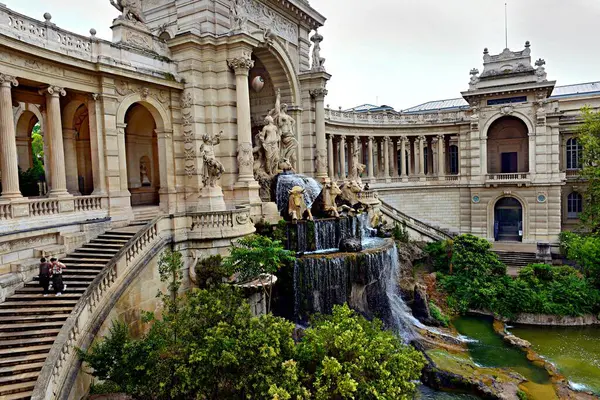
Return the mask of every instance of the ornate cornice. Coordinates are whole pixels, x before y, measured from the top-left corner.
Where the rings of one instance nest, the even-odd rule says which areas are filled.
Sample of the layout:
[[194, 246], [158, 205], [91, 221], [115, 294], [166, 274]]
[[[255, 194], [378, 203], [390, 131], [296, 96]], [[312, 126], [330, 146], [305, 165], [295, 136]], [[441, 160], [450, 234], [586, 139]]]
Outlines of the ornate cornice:
[[328, 94], [328, 90], [324, 88], [318, 88], [316, 89], [311, 89], [309, 92], [311, 96], [312, 97], [317, 100], [323, 100], [326, 95]]
[[4, 74], [0, 74], [0, 85], [10, 87], [11, 85], [15, 87], [19, 85], [19, 83], [16, 77]]
[[40, 94], [44, 95], [48, 95], [57, 97], [62, 96], [66, 96], [66, 91], [63, 87], [55, 86], [50, 86], [46, 88], [39, 91]]

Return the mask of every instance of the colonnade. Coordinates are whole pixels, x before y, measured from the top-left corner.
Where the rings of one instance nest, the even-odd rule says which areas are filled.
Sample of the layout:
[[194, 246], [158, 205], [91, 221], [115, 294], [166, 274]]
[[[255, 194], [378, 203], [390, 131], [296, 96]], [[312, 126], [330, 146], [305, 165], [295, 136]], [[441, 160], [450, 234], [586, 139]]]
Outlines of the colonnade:
[[455, 166], [451, 166], [448, 148], [455, 145], [451, 140], [450, 135], [443, 134], [410, 136], [367, 136], [336, 134], [329, 134], [327, 138], [329, 165], [329, 176], [335, 179], [343, 180], [352, 177], [356, 174], [359, 167], [356, 163], [364, 165], [365, 169], [361, 174], [363, 181], [371, 182], [412, 181], [426, 180], [430, 177], [442, 178], [447, 175], [456, 175], [458, 171], [457, 159], [452, 161]]

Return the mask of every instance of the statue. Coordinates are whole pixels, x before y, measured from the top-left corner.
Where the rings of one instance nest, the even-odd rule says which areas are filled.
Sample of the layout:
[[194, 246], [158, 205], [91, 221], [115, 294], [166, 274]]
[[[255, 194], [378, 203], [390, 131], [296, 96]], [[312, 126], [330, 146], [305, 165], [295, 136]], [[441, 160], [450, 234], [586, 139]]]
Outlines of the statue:
[[141, 0], [110, 0], [111, 4], [120, 11], [123, 13], [119, 18], [136, 22], [146, 23], [142, 10]]
[[314, 43], [312, 54], [312, 70], [317, 71], [325, 71], [324, 65], [326, 60], [320, 56], [320, 44], [323, 40], [323, 36], [319, 34], [317, 30], [315, 30], [315, 34], [309, 39]]
[[233, 31], [240, 30], [244, 30], [247, 20], [247, 18], [242, 15], [241, 10], [245, 4], [245, 0], [232, 0], [230, 8], [231, 22], [231, 30]]
[[275, 107], [269, 111], [268, 115], [272, 117], [278, 129], [281, 142], [280, 159], [286, 159], [292, 164], [292, 171], [295, 170], [297, 158], [297, 150], [298, 142], [295, 137], [294, 130], [295, 121], [287, 112], [288, 108], [287, 104], [281, 105], [281, 92], [278, 88], [276, 98]]
[[357, 148], [353, 151], [352, 160], [352, 170], [350, 171], [349, 178], [350, 180], [355, 181], [362, 189], [362, 183], [361, 174], [365, 172], [366, 165], [359, 162], [359, 149]]
[[336, 202], [337, 198], [342, 192], [336, 182], [326, 183], [323, 189], [322, 195], [323, 207], [323, 211], [328, 214], [332, 217], [339, 217], [340, 215], [338, 211], [337, 204]]
[[140, 177], [141, 185], [144, 186], [151, 186], [151, 182], [148, 176], [148, 169], [147, 165], [149, 160], [148, 161], [148, 157], [145, 156], [140, 159]]
[[220, 144], [220, 138], [223, 132], [222, 131], [215, 135], [203, 134], [203, 143], [200, 149], [200, 154], [202, 154], [204, 164], [203, 179], [203, 186], [213, 188], [217, 186], [216, 182], [220, 179], [224, 171], [222, 163], [217, 160], [215, 155], [214, 146]]
[[341, 195], [337, 202], [350, 207], [355, 210], [362, 208], [362, 204], [358, 196], [362, 191], [362, 189], [359, 184], [355, 181], [350, 180], [344, 183], [341, 188]]
[[294, 186], [289, 192], [288, 209], [288, 213], [291, 218], [293, 222], [304, 219], [305, 212], [308, 215], [308, 220], [314, 220], [310, 209], [308, 208], [304, 199], [304, 195], [305, 189], [299, 186]]
[[272, 177], [281, 171], [278, 170], [280, 155], [280, 139], [278, 130], [273, 119], [269, 114], [265, 118], [265, 125], [261, 131], [257, 136], [258, 141], [256, 141], [262, 145], [264, 160], [264, 170], [268, 176]]

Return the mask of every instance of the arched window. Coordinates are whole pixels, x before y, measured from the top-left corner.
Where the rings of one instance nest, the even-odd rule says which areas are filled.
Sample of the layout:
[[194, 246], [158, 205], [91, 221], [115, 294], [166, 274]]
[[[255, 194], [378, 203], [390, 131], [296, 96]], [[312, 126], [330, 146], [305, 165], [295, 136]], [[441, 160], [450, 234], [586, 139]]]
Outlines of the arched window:
[[579, 216], [583, 210], [583, 199], [581, 194], [577, 192], [573, 192], [568, 195], [567, 206], [568, 218], [571, 219], [579, 218]]
[[455, 175], [459, 173], [459, 165], [458, 152], [458, 148], [456, 145], [452, 145], [450, 146], [449, 147], [449, 154], [450, 170], [450, 174]]
[[581, 159], [582, 147], [576, 138], [572, 138], [567, 141], [566, 149], [567, 159], [567, 170], [581, 169]]

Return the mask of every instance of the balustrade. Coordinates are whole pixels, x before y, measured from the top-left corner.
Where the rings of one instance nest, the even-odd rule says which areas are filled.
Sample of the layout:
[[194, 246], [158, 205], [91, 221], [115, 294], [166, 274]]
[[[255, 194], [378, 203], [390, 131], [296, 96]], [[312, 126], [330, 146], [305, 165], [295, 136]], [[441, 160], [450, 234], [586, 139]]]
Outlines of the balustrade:
[[83, 196], [81, 197], [75, 197], [74, 202], [75, 200], [75, 211], [78, 212], [87, 211], [102, 210], [102, 196]]
[[29, 216], [33, 217], [54, 215], [59, 213], [59, 201], [55, 199], [46, 199], [42, 200], [29, 201]]
[[527, 173], [501, 173], [497, 174], [489, 174], [487, 175], [487, 179], [491, 181], [509, 181], [528, 180], [529, 178], [529, 174]]
[[325, 117], [327, 121], [332, 122], [372, 125], [394, 125], [431, 124], [445, 124], [463, 122], [467, 121], [466, 115], [464, 111], [450, 111], [434, 113], [412, 114], [398, 114], [370, 113], [346, 111], [337, 111], [329, 109], [325, 109]]

